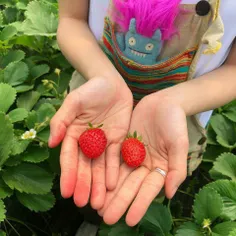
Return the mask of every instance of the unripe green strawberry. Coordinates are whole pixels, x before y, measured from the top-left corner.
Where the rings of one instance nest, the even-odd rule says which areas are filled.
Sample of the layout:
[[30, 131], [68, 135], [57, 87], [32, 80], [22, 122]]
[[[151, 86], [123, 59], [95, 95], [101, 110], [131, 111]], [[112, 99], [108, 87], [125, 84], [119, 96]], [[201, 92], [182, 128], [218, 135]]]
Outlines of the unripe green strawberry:
[[143, 162], [145, 158], [146, 154], [145, 146], [144, 145], [141, 141], [141, 137], [137, 138], [137, 134], [138, 133], [134, 132], [134, 136], [128, 135], [127, 139], [123, 142], [121, 150], [122, 156], [124, 161], [128, 166], [133, 167], [139, 167]]
[[95, 128], [90, 124], [89, 123], [90, 128], [83, 132], [80, 137], [79, 139], [79, 143], [81, 151], [85, 154], [84, 155], [91, 159], [94, 159], [99, 157], [102, 155], [106, 148], [107, 143], [107, 139], [105, 134], [103, 130], [102, 131], [101, 126]]

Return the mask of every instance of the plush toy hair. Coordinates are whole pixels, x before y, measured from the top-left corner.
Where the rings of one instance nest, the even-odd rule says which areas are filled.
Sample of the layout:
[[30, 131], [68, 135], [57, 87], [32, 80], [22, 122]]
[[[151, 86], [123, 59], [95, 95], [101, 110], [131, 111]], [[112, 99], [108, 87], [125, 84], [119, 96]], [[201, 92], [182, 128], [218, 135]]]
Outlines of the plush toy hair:
[[136, 28], [138, 33], [144, 36], [148, 37], [152, 37], [156, 30], [160, 29], [162, 33], [162, 40], [166, 40], [170, 38], [176, 31], [174, 24], [174, 22], [180, 10], [179, 7], [181, 0], [113, 0], [113, 9], [111, 13], [112, 19], [116, 24], [120, 26], [120, 30], [126, 33], [129, 29], [130, 20], [135, 17], [136, 21]]

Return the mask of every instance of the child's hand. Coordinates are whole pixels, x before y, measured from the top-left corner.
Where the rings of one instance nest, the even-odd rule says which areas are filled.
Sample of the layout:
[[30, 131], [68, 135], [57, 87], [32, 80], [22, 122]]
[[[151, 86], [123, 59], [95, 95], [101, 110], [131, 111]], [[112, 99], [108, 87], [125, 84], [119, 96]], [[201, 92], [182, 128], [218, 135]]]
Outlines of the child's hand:
[[[132, 115], [131, 124], [130, 128], [131, 132], [137, 131], [138, 135], [142, 135], [144, 144], [146, 144], [146, 158], [142, 166], [136, 169], [132, 169], [128, 167], [123, 163], [120, 170], [120, 175], [116, 189], [107, 193], [104, 206], [98, 213], [104, 217], [104, 221], [108, 224], [115, 224], [127, 210], [129, 208], [126, 218], [127, 225], [134, 226], [139, 222], [145, 213], [151, 203], [165, 184], [165, 190], [167, 198], [172, 198], [180, 184], [186, 179], [187, 167], [188, 141], [186, 115], [182, 108], [169, 100], [163, 100], [157, 93], [144, 98], [136, 107]], [[155, 171], [157, 167], [167, 172], [166, 178], [162, 176], [159, 172]]]
[[[63, 140], [60, 159], [61, 167], [61, 193], [63, 197], [68, 198], [74, 195], [75, 204], [81, 207], [87, 205], [91, 193], [91, 203], [93, 208], [98, 209], [102, 207], [105, 199], [106, 187], [111, 190], [115, 188], [119, 174], [120, 158], [120, 146], [128, 131], [133, 104], [132, 95], [125, 83], [121, 80], [111, 80], [99, 77], [91, 79], [84, 85], [70, 93], [66, 98], [63, 104], [51, 121], [51, 136], [49, 142], [49, 147], [55, 147]], [[103, 130], [105, 131], [108, 141], [108, 146], [104, 155], [97, 159], [92, 161], [84, 156], [80, 151], [78, 145], [78, 140], [82, 132], [86, 130], [89, 122], [95, 125], [103, 124]]]

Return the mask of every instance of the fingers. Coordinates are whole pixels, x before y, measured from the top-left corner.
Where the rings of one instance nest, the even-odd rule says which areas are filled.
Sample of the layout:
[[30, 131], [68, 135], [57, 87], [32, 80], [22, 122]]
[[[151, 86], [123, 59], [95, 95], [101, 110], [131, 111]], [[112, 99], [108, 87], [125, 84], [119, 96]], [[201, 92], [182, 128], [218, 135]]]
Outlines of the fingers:
[[160, 173], [153, 171], [146, 177], [138, 193], [127, 214], [126, 219], [126, 223], [131, 227], [135, 226], [142, 218], [145, 214], [148, 208], [152, 202], [161, 190], [164, 184], [164, 179], [162, 175]]
[[185, 179], [187, 175], [187, 166], [188, 144], [188, 139], [186, 135], [186, 138], [181, 138], [174, 146], [170, 148], [169, 155], [169, 162], [168, 173], [165, 182], [165, 189], [166, 197], [170, 199], [174, 196], [177, 190], [181, 184]]
[[92, 178], [91, 169], [91, 159], [88, 158], [84, 156], [84, 155], [80, 150], [79, 155], [78, 169], [77, 176], [77, 180], [75, 189], [74, 194], [74, 200], [75, 204], [79, 207], [83, 207], [88, 203], [90, 194], [91, 186], [91, 176]]
[[120, 151], [121, 145], [116, 143], [114, 144], [109, 145], [106, 151], [106, 186], [108, 190], [112, 190], [115, 189], [118, 179], [119, 174], [120, 162]]
[[105, 155], [103, 155], [100, 157], [92, 161], [92, 186], [91, 201], [91, 205], [94, 209], [98, 210], [98, 209], [102, 208], [103, 204], [104, 204], [106, 191], [105, 180]]
[[76, 117], [79, 107], [79, 101], [77, 97], [74, 92], [73, 92], [68, 95], [60, 108], [51, 120], [50, 123], [50, 130], [49, 147], [53, 148], [57, 146], [63, 139], [66, 133], [67, 128], [72, 122]]
[[60, 157], [61, 173], [60, 184], [62, 197], [67, 198], [71, 197], [73, 195], [76, 183], [77, 176], [78, 158], [78, 145], [77, 140], [68, 135], [67, 135], [63, 141], [61, 151]]
[[126, 164], [122, 164], [120, 168], [120, 170], [118, 182], [116, 188], [112, 191], [107, 192], [105, 199], [105, 202], [103, 206], [98, 212], [99, 215], [102, 216], [112, 200], [116, 194], [119, 190], [125, 180], [133, 170], [133, 169], [128, 167]]
[[109, 205], [104, 214], [103, 218], [106, 224], [113, 224], [117, 222], [122, 216], [126, 211], [131, 203], [135, 197], [143, 181], [149, 172], [149, 170], [148, 169], [144, 167], [140, 167], [132, 172], [125, 181], [124, 183]]

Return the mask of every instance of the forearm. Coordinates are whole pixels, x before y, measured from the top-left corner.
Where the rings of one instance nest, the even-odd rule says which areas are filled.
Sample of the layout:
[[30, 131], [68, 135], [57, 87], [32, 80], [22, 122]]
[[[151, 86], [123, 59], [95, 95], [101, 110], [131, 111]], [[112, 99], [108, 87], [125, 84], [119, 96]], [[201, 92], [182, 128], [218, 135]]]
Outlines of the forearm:
[[96, 76], [102, 76], [111, 79], [120, 77], [118, 73], [115, 68], [106, 56], [101, 49], [92, 33], [91, 33], [86, 21], [68, 17], [64, 17], [60, 19], [57, 36], [58, 40], [58, 43], [62, 51], [65, 56], [75, 69], [81, 73], [87, 80]]
[[162, 91], [158, 94], [162, 99], [172, 101], [182, 107], [187, 115], [192, 115], [201, 112], [213, 109], [221, 106], [235, 99], [236, 99], [236, 66], [232, 64], [226, 64], [216, 70], [204, 75], [199, 78], [189, 81], [167, 89]]

